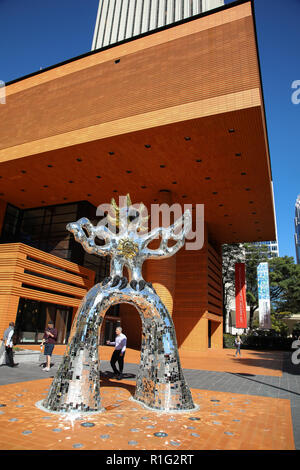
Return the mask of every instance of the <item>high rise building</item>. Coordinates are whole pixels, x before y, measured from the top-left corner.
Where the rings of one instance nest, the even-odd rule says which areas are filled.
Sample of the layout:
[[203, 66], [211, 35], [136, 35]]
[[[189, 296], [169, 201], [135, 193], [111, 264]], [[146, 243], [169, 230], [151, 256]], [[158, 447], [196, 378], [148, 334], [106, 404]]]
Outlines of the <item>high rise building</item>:
[[131, 38], [139, 35], [196, 15], [204, 12], [224, 5], [224, 0], [100, 0], [98, 10], [92, 46], [92, 50], [98, 49], [108, 45], [117, 43], [123, 40]]
[[295, 224], [295, 242], [296, 256], [296, 260], [297, 264], [300, 264], [300, 195], [298, 195], [295, 205], [295, 220], [294, 218]]
[[269, 258], [278, 257], [279, 257], [279, 252], [278, 241], [276, 240], [274, 241], [270, 241], [256, 242], [252, 243], [257, 246], [263, 246], [267, 247], [268, 251], [267, 254]]

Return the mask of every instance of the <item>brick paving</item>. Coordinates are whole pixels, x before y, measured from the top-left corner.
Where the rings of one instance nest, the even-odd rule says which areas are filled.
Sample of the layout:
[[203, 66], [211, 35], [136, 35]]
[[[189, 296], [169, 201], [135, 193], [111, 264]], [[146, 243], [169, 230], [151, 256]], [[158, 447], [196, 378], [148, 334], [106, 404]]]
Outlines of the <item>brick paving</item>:
[[[285, 450], [300, 449], [300, 366], [294, 366], [291, 362], [289, 353], [260, 353], [255, 356], [254, 352], [242, 351], [242, 358], [235, 359], [231, 349], [222, 352], [208, 352], [206, 364], [210, 364], [210, 370], [199, 369], [183, 367], [191, 363], [188, 358], [181, 359], [185, 376], [199, 409], [193, 412], [167, 414], [150, 411], [131, 400], [135, 387], [135, 381], [138, 365], [134, 363], [126, 363], [124, 380], [117, 381], [101, 377], [101, 392], [105, 412], [69, 422], [66, 418], [39, 410], [34, 404], [44, 398], [53, 376], [57, 370], [60, 357], [56, 357], [56, 363], [48, 374], [35, 364], [23, 364], [16, 368], [0, 367], [0, 404], [7, 405], [0, 408], [0, 449], [59, 449], [125, 449], [206, 450], [222, 449], [231, 450]], [[101, 372], [110, 371], [109, 361], [102, 360]], [[196, 363], [201, 365], [204, 359], [198, 356]], [[84, 422], [91, 423], [90, 427], [81, 426]], [[258, 357], [257, 366], [252, 360]], [[222, 367], [226, 372], [218, 370]]]

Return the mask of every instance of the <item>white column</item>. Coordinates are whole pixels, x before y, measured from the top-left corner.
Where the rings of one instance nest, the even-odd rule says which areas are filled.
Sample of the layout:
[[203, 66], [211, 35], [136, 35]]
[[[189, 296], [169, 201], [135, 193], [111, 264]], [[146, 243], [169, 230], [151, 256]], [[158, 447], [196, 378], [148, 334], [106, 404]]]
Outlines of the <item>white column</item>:
[[109, 0], [109, 7], [106, 22], [106, 26], [103, 44], [103, 46], [109, 45], [110, 43], [110, 39], [112, 31], [114, 18], [114, 13], [116, 0]]
[[111, 44], [118, 42], [118, 31], [119, 29], [121, 12], [122, 0], [116, 0], [112, 28], [111, 36], [110, 41]]
[[184, 18], [187, 18], [191, 16], [191, 10], [190, 6], [191, 6], [190, 0], [184, 0]]
[[168, 0], [159, 0], [159, 8], [158, 21], [158, 25], [156, 26], [160, 27], [165, 25], [165, 15], [166, 1]]
[[109, 0], [103, 0], [101, 9], [100, 18], [97, 35], [97, 38], [95, 46], [97, 48], [101, 48], [103, 45], [104, 34], [106, 25], [106, 18], [109, 5]]
[[166, 24], [170, 24], [174, 22], [174, 1], [172, 0], [167, 0], [167, 15]]
[[144, 0], [144, 6], [142, 18], [142, 22], [141, 33], [147, 32], [149, 29], [149, 21], [151, 5], [151, 0]]
[[193, 10], [193, 16], [198, 14], [201, 13], [200, 8], [200, 4], [199, 0], [192, 0]]
[[128, 6], [129, 0], [121, 0], [121, 4], [120, 21], [118, 36], [118, 41], [123, 41], [126, 36], [127, 16]]
[[135, 15], [134, 19], [134, 23], [133, 36], [139, 35], [141, 31], [142, 16], [143, 2], [140, 0], [138, 0], [136, 3]]
[[131, 38], [133, 34], [134, 18], [135, 11], [136, 7], [136, 0], [130, 0], [129, 3], [128, 17], [127, 22], [126, 29], [126, 33], [125, 37], [127, 38]]
[[183, 18], [182, 9], [183, 3], [182, 5], [182, 0], [176, 0], [175, 9], [175, 21], [178, 21], [182, 19]]
[[157, 28], [158, 14], [158, 12], [159, 0], [151, 0], [151, 6], [150, 21], [150, 25], [149, 30], [151, 30]]

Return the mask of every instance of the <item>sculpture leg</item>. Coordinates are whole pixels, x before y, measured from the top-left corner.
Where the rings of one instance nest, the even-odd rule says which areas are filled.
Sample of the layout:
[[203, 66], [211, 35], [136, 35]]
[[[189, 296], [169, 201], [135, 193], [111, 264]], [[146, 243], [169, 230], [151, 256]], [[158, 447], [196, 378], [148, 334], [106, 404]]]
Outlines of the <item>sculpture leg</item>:
[[102, 317], [99, 313], [99, 285], [95, 285], [86, 295], [81, 304], [74, 320], [67, 348], [64, 357], [57, 374], [52, 383], [47, 397], [42, 405], [52, 411], [101, 411], [99, 375], [98, 344], [99, 328], [102, 321]]
[[[142, 339], [141, 360], [136, 385], [135, 399], [143, 404], [152, 408], [164, 411], [181, 410], [190, 410], [195, 409], [191, 393], [185, 381], [180, 362], [174, 325], [171, 317], [168, 311], [155, 293], [156, 308], [151, 310], [152, 316], [145, 315], [142, 319]], [[154, 311], [160, 314], [153, 315]]]

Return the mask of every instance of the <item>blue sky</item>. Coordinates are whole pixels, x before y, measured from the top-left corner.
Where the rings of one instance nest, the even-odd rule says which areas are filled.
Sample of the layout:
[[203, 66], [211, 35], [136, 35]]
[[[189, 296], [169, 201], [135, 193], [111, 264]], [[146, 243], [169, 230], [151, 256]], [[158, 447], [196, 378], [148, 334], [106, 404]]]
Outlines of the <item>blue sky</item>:
[[[300, 105], [293, 104], [291, 98], [294, 91], [291, 87], [293, 82], [300, 79], [300, 59], [299, 55], [300, 33], [300, 0], [255, 0], [255, 8], [259, 51], [272, 167], [280, 255], [295, 256], [294, 239], [294, 206], [297, 195], [300, 194]], [[98, 4], [98, 0], [0, 0], [0, 79], [6, 82], [87, 52], [91, 49], [92, 39]]]

